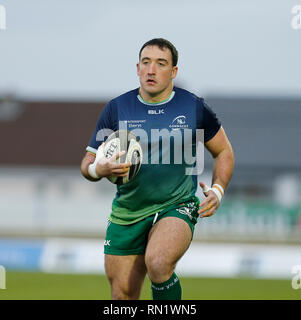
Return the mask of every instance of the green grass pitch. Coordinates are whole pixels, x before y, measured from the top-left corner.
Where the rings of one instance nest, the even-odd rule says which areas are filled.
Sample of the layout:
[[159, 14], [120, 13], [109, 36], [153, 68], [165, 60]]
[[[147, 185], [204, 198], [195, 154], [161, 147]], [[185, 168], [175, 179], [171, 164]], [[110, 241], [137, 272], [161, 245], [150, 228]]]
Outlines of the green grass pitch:
[[[53, 274], [34, 272], [20, 272], [6, 271], [6, 290], [0, 290], [0, 300], [4, 299], [19, 300], [83, 300], [87, 299], [92, 300], [110, 300], [110, 289], [108, 281], [104, 275]], [[242, 278], [234, 279], [208, 278], [190, 278], [180, 277], [183, 291], [183, 300], [193, 299], [194, 300], [218, 300], [222, 299], [231, 300], [264, 300], [285, 300], [289, 299], [296, 300], [301, 300], [301, 290], [293, 290], [291, 284], [291, 280], [274, 280], [246, 279]], [[151, 300], [150, 280], [146, 278], [142, 290], [141, 299], [146, 300]]]

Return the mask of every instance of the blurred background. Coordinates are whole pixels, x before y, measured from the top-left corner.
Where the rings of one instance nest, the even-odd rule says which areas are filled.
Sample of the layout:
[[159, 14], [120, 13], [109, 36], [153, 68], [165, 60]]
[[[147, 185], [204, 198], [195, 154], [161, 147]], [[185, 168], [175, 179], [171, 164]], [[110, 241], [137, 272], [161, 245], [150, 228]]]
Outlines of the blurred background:
[[[110, 99], [139, 86], [136, 68], [140, 48], [147, 41], [155, 37], [162, 37], [171, 41], [179, 51], [179, 72], [175, 84], [205, 98], [221, 120], [234, 149], [236, 160], [235, 171], [218, 213], [209, 219], [203, 219], [197, 224], [192, 245], [177, 266], [177, 272], [183, 279], [184, 299], [244, 299], [301, 298], [301, 290], [293, 290], [291, 286], [293, 265], [301, 265], [301, 126], [301, 84], [300, 77], [301, 29], [291, 28], [292, 10], [297, 0], [265, 0], [241, 1], [237, 0], [143, 1], [139, 0], [123, 1], [79, 0], [75, 1], [0, 0], [6, 12], [6, 29], [0, 30], [0, 263], [7, 270], [6, 290], [0, 290], [0, 299], [48, 299], [71, 298], [110, 299], [109, 288], [104, 276], [103, 253], [103, 242], [112, 200], [115, 194], [115, 186], [106, 180], [96, 183], [87, 182], [80, 174], [80, 163], [101, 110]], [[210, 184], [213, 162], [206, 152], [205, 157], [205, 170], [198, 179]], [[149, 299], [150, 295], [146, 280], [142, 298]], [[249, 281], [237, 287], [231, 284], [244, 280]], [[197, 196], [203, 199], [200, 189]]]

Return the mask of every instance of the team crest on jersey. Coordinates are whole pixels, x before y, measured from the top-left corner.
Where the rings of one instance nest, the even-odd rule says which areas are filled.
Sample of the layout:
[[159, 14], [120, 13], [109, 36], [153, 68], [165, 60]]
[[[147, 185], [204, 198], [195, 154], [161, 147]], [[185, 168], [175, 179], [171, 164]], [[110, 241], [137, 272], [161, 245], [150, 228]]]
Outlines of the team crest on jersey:
[[182, 115], [180, 115], [173, 119], [172, 124], [168, 126], [173, 130], [182, 129], [188, 128], [188, 124], [186, 124], [186, 116]]

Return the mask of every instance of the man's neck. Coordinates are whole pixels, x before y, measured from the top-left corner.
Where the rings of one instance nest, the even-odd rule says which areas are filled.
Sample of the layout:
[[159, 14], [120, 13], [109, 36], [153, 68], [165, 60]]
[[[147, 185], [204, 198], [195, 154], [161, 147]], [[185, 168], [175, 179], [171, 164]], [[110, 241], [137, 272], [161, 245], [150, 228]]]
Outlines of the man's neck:
[[150, 95], [152, 94], [147, 93], [141, 89], [141, 86], [139, 89], [139, 94], [144, 101], [150, 103], [159, 103], [169, 99], [173, 91], [173, 85], [171, 85], [169, 89], [168, 87], [168, 90], [164, 90], [164, 91], [158, 94]]

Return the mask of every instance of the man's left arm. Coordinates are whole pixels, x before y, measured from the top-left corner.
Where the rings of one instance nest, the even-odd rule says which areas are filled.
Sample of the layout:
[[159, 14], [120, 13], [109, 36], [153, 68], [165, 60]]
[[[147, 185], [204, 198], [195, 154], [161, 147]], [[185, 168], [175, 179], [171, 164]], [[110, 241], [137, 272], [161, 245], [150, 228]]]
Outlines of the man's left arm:
[[208, 191], [206, 191], [206, 185], [202, 182], [199, 183], [203, 189], [206, 197], [200, 204], [200, 209], [198, 212], [201, 218], [210, 216], [214, 214], [217, 210], [220, 204], [221, 198], [232, 176], [233, 171], [234, 167], [234, 155], [232, 147], [230, 142], [223, 128], [221, 126], [219, 130], [214, 137], [205, 143], [205, 147], [211, 154], [214, 160], [212, 182], [212, 188]]

